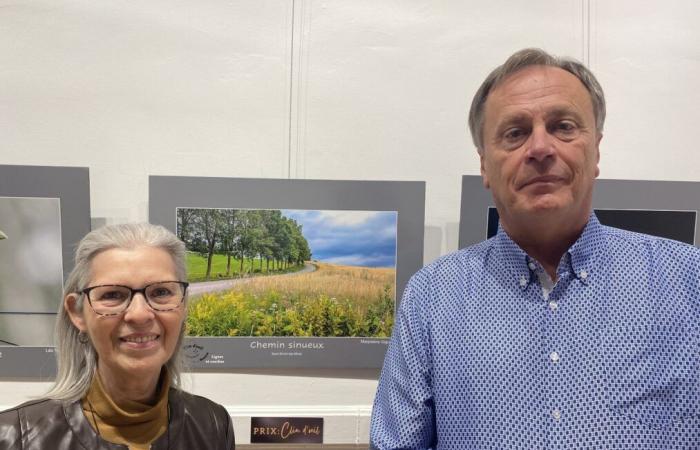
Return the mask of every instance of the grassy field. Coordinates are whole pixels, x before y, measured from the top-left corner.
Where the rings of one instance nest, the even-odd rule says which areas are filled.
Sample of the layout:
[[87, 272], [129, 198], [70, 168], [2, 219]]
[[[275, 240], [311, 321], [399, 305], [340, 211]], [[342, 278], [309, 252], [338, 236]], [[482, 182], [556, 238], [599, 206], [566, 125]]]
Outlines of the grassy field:
[[363, 336], [386, 337], [390, 335], [394, 319], [395, 269], [371, 268], [314, 263], [319, 268], [315, 272], [292, 275], [251, 278], [227, 292], [205, 294], [189, 303], [188, 335], [201, 336]]
[[[240, 276], [240, 260], [231, 257], [231, 273], [226, 277], [227, 255], [214, 254], [212, 260], [212, 266], [210, 280], [232, 278], [236, 278]], [[207, 281], [206, 276], [207, 258], [195, 252], [187, 252], [187, 259], [188, 281], [194, 282]], [[243, 273], [266, 273], [266, 263], [263, 259], [262, 271], [260, 267], [260, 261], [256, 259], [251, 267], [251, 260], [245, 259], [243, 269]], [[282, 273], [300, 270], [303, 266], [295, 266], [289, 269], [276, 271], [270, 270], [270, 274], [275, 273]], [[272, 262], [270, 268], [272, 270]]]

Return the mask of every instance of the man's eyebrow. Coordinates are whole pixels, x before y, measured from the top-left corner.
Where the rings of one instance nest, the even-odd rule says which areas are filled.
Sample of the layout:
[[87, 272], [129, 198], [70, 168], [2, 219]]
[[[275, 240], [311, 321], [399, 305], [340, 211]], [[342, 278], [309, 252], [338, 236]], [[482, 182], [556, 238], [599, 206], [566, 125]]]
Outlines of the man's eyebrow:
[[554, 108], [553, 108], [546, 113], [546, 117], [549, 119], [554, 118], [559, 118], [568, 116], [572, 117], [578, 121], [581, 121], [583, 118], [582, 114], [575, 108], [566, 106], [559, 106]]
[[506, 114], [500, 118], [497, 124], [497, 129], [501, 129], [502, 127], [514, 124], [522, 123], [531, 120], [530, 115], [522, 112], [517, 112], [515, 113], [510, 113]]

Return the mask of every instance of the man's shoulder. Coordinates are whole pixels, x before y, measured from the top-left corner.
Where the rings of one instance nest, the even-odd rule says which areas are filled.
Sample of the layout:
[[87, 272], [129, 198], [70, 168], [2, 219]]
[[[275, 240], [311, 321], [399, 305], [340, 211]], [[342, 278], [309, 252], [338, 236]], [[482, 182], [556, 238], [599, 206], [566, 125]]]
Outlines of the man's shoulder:
[[635, 250], [643, 252], [648, 255], [657, 258], [669, 257], [694, 260], [700, 262], [700, 249], [692, 245], [675, 240], [642, 233], [635, 232], [607, 226], [603, 226], [604, 231], [607, 238], [608, 245], [612, 246], [611, 251], [617, 250], [622, 252], [630, 250]]
[[432, 298], [433, 294], [439, 295], [444, 294], [448, 296], [466, 284], [470, 284], [471, 280], [479, 280], [484, 269], [484, 263], [493, 244], [492, 240], [487, 240], [474, 245], [461, 249], [440, 257], [425, 266], [413, 275], [407, 287], [409, 291], [413, 293], [410, 297], [424, 298]]
[[482, 265], [489, 252], [493, 245], [493, 238], [492, 238], [447, 254], [440, 257], [423, 267], [418, 273], [422, 273], [425, 275], [433, 275], [456, 270], [463, 270], [468, 267], [476, 265]]

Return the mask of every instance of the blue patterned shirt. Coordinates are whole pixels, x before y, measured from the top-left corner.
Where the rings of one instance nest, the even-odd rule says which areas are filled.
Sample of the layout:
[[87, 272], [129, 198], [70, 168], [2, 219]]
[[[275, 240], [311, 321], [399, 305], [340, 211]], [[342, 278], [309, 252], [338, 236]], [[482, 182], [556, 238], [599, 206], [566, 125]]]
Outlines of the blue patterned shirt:
[[502, 229], [492, 239], [441, 258], [415, 274], [406, 289], [383, 368], [371, 418], [370, 442], [373, 449], [480, 449], [607, 449], [700, 450], [700, 249], [682, 243], [603, 226], [593, 214], [580, 237], [563, 257], [557, 270], [558, 280], [550, 293], [541, 288], [542, 267], [513, 242]]

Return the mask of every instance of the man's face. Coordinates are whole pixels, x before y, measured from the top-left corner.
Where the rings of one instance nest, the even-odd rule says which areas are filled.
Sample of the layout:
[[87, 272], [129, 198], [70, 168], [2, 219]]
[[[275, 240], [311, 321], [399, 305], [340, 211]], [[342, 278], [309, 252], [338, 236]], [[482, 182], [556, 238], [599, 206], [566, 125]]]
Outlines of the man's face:
[[584, 85], [572, 74], [559, 68], [543, 66], [531, 66], [512, 74], [491, 92], [486, 100], [483, 133], [484, 148], [481, 157], [481, 172], [485, 187], [491, 189], [504, 225], [514, 226], [524, 220], [545, 219], [557, 216], [561, 219], [571, 219], [572, 224], [584, 223], [590, 211], [594, 179], [598, 176], [599, 142], [602, 136], [597, 132], [591, 99]]

